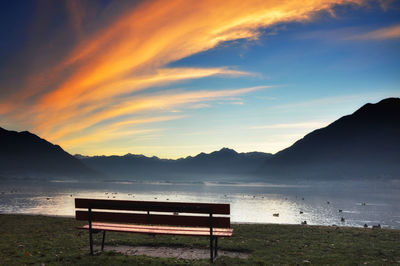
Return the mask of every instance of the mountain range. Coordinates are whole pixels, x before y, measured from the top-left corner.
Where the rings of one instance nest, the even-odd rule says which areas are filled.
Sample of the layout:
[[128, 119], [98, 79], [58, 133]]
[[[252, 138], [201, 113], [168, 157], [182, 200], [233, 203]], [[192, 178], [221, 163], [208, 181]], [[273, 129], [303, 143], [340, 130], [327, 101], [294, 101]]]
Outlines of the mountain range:
[[367, 104], [352, 114], [341, 118], [326, 127], [313, 131], [289, 147], [273, 155], [261, 152], [239, 153], [231, 149], [226, 148], [207, 154], [201, 153], [196, 156], [173, 160], [129, 154], [122, 156], [94, 156], [70, 155], [60, 147], [52, 144], [31, 133], [10, 131], [0, 128], [0, 176], [13, 175], [27, 175], [34, 176], [47, 175], [70, 176], [95, 176], [99, 178], [148, 179], [168, 179], [203, 178], [213, 179], [220, 178], [256, 178], [266, 180], [287, 178], [304, 180], [309, 179], [315, 180], [336, 179], [383, 179], [400, 179], [400, 98], [387, 98], [375, 104]]
[[259, 152], [240, 153], [228, 148], [222, 148], [221, 150], [210, 153], [201, 153], [196, 156], [183, 158], [175, 160], [169, 159], [160, 159], [157, 157], [148, 157], [141, 155], [128, 154], [123, 156], [96, 156], [90, 157], [86, 156], [76, 155], [84, 164], [91, 168], [110, 176], [121, 178], [128, 178], [143, 179], [166, 178], [169, 180], [187, 178], [201, 178], [207, 177], [218, 178], [229, 177], [233, 178], [242, 176], [251, 173], [262, 165], [272, 154]]

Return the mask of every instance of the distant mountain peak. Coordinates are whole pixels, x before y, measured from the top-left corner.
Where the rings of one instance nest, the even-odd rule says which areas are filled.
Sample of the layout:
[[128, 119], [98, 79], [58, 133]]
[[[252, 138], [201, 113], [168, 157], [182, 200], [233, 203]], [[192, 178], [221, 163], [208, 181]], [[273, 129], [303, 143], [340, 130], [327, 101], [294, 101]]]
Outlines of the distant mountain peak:
[[225, 148], [221, 148], [219, 151], [215, 151], [211, 153], [210, 154], [210, 155], [227, 156], [235, 156], [239, 154], [234, 150], [229, 148], [223, 147]]
[[237, 153], [234, 149], [226, 148], [228, 147], [224, 147], [220, 149], [219, 152], [228, 153], [237, 154]]

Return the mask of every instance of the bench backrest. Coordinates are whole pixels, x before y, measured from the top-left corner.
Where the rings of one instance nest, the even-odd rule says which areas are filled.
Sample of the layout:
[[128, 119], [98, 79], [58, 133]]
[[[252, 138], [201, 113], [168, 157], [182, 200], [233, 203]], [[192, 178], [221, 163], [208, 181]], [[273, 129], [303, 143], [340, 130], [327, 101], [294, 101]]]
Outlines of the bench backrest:
[[[75, 198], [75, 208], [84, 210], [76, 210], [76, 220], [90, 220], [94, 222], [136, 223], [141, 224], [163, 225], [205, 227], [230, 228], [230, 217], [226, 217], [230, 212], [230, 204], [202, 203], [163, 202], [141, 201], [117, 200], [93, 199], [89, 199]], [[218, 217], [213, 216], [218, 214]], [[221, 217], [223, 214], [225, 217]]]

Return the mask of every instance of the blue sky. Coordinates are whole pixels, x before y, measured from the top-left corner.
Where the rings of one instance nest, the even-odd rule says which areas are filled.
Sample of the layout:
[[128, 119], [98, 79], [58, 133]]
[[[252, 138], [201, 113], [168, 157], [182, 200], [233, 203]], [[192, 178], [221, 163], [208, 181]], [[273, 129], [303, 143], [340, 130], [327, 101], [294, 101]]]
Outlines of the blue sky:
[[400, 3], [395, 1], [306, 1], [308, 6], [289, 1], [284, 5], [278, 1], [262, 6], [262, 1], [249, 1], [238, 8], [236, 1], [227, 1], [222, 4], [171, 1], [168, 7], [160, 1], [127, 2], [123, 1], [85, 2], [64, 3], [58, 5], [27, 1], [28, 6], [8, 2], [2, 12], [0, 55], [3, 59], [0, 65], [0, 127], [16, 130], [29, 130], [61, 146], [69, 152], [89, 155], [138, 153], [166, 158], [176, 158], [228, 147], [240, 152], [259, 151], [274, 153], [287, 147], [313, 130], [325, 126], [344, 115], [350, 114], [366, 103], [379, 101], [386, 97], [400, 97]]

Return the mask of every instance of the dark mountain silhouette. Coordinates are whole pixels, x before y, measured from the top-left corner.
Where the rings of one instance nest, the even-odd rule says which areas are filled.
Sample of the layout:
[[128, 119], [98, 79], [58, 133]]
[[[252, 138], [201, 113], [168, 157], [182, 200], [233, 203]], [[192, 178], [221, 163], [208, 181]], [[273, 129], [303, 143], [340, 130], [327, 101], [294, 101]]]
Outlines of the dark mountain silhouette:
[[39, 176], [43, 175], [52, 176], [92, 176], [105, 177], [95, 173], [105, 174], [109, 179], [128, 178], [146, 180], [150, 179], [173, 180], [201, 179], [224, 180], [240, 180], [245, 181], [255, 178], [271, 181], [285, 179], [312, 180], [365, 179], [400, 179], [400, 98], [389, 98], [374, 104], [367, 104], [352, 114], [341, 118], [326, 127], [313, 131], [287, 149], [282, 150], [274, 155], [259, 152], [239, 153], [231, 149], [225, 148], [208, 154], [204, 153], [175, 160], [129, 154], [122, 156], [95, 156], [91, 157], [79, 155], [72, 156], [64, 151], [58, 146], [50, 143], [29, 132], [20, 132], [10, 131], [0, 128], [0, 176]]
[[375, 104], [367, 104], [352, 114], [341, 118], [324, 128], [316, 130], [305, 136], [290, 147], [279, 152], [267, 160], [263, 168], [258, 170], [258, 174], [265, 174], [270, 177], [275, 176], [297, 177], [303, 179], [336, 178], [400, 178], [400, 98], [387, 98]]
[[81, 159], [87, 166], [106, 174], [111, 177], [126, 178], [141, 178], [145, 179], [150, 178], [167, 178], [171, 179], [178, 178], [205, 177], [219, 177], [228, 175], [231, 176], [248, 174], [260, 167], [271, 154], [258, 152], [244, 153], [238, 153], [232, 149], [224, 148], [209, 154], [201, 153], [196, 156], [183, 158], [175, 160], [165, 159], [160, 159], [157, 157], [148, 157], [141, 155], [135, 155], [129, 154], [122, 156], [100, 156], [88, 157], [77, 155], [75, 156]]
[[52, 144], [27, 131], [19, 132], [6, 130], [0, 127], [0, 176], [11, 177], [64, 177], [68, 176], [75, 177], [92, 176], [97, 173], [90, 169], [77, 159], [63, 150], [60, 146]]

